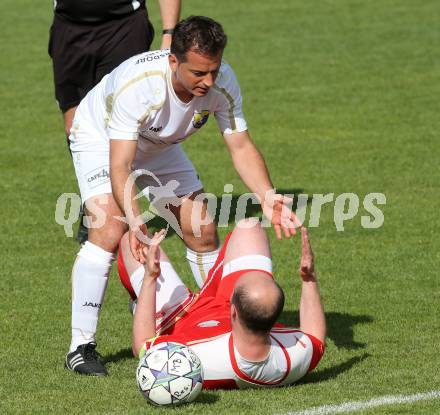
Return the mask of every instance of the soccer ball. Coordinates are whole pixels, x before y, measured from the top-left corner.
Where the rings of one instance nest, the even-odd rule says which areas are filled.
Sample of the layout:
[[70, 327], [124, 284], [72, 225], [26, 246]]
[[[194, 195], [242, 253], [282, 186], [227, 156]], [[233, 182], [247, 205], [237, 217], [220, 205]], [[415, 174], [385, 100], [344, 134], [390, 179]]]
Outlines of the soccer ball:
[[155, 405], [175, 405], [194, 401], [201, 391], [203, 380], [203, 370], [200, 360], [190, 348], [182, 344], [171, 342], [157, 344], [148, 350], [140, 360], [136, 373], [137, 382], [141, 393], [151, 403]]

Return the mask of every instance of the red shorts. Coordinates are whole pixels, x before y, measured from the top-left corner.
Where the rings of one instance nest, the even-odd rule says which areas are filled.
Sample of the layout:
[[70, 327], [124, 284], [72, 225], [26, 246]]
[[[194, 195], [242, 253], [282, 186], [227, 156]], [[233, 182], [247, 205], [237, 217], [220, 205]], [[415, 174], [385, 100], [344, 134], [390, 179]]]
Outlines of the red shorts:
[[[181, 334], [185, 337], [195, 340], [206, 337], [214, 336], [231, 331], [230, 316], [230, 300], [236, 283], [242, 275], [251, 271], [261, 271], [266, 273], [271, 276], [270, 258], [264, 257], [260, 255], [256, 256], [247, 256], [233, 260], [229, 263], [225, 265], [224, 260], [225, 253], [232, 233], [228, 233], [223, 246], [220, 251], [216, 262], [208, 274], [208, 276], [195, 302], [187, 309], [185, 314], [163, 333], [176, 335]], [[210, 327], [202, 324], [210, 321], [210, 320], [219, 322], [218, 325]], [[246, 259], [252, 258], [252, 263], [255, 268], [249, 268], [249, 263]]]

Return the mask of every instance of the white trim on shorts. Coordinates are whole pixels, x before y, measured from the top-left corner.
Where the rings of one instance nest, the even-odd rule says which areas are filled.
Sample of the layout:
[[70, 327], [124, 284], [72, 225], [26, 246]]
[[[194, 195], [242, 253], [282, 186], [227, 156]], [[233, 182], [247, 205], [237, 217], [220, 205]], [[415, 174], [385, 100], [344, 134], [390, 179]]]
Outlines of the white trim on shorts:
[[223, 265], [222, 279], [223, 278], [230, 274], [238, 271], [247, 270], [259, 270], [267, 272], [272, 274], [272, 261], [269, 257], [262, 255], [246, 255], [234, 259], [229, 262]]

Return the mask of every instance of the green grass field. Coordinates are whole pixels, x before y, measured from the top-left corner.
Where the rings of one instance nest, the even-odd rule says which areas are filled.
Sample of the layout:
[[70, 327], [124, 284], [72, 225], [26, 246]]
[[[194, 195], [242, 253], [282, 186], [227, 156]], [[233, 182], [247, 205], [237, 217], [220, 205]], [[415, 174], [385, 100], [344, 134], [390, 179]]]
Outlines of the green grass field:
[[[282, 414], [322, 405], [367, 400], [376, 397], [440, 390], [440, 326], [439, 239], [440, 85], [440, 4], [435, 0], [323, 0], [301, 1], [225, 0], [217, 2], [195, 0], [184, 3], [183, 15], [205, 14], [222, 21], [230, 39], [225, 55], [241, 82], [245, 112], [251, 134], [265, 156], [275, 185], [284, 192], [335, 194], [354, 192], [362, 199], [358, 215], [345, 223], [345, 232], [337, 232], [333, 219], [334, 202], [323, 207], [319, 228], [310, 228], [329, 326], [326, 356], [316, 370], [295, 386], [281, 389], [203, 393], [198, 402], [175, 410], [150, 408], [136, 389], [134, 373], [137, 362], [130, 355], [131, 316], [127, 313], [127, 296], [113, 270], [98, 330], [99, 349], [106, 359], [111, 376], [102, 379], [78, 377], [64, 370], [63, 361], [70, 339], [70, 271], [79, 246], [54, 222], [55, 204], [60, 193], [77, 191], [76, 180], [64, 139], [62, 121], [53, 97], [52, 67], [46, 48], [52, 15], [51, 2], [1, 0], [0, 9], [1, 33], [0, 94], [1, 232], [0, 413], [55, 414], [67, 413], [134, 414], [138, 413], [219, 414]], [[184, 144], [208, 191], [221, 196], [224, 183], [233, 183], [236, 196], [245, 190], [234, 171], [214, 121]], [[283, 322], [296, 324], [299, 292], [298, 263], [298, 240], [278, 242], [270, 230], [276, 275], [288, 294]], [[361, 228], [362, 200], [371, 191], [386, 194], [385, 223], [380, 229]], [[356, 414], [440, 414], [439, 398], [412, 403], [361, 410]], [[178, 270], [192, 286], [182, 244], [174, 234], [163, 243]], [[157, 24], [158, 8], [155, 1], [150, 1], [151, 14]]]

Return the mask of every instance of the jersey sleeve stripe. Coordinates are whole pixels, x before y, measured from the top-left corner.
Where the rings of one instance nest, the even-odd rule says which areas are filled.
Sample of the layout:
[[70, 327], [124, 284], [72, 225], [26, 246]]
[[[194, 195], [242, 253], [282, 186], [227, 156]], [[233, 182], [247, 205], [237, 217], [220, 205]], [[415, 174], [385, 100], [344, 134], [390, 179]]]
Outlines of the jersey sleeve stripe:
[[[107, 116], [105, 122], [107, 126], [111, 119], [113, 108], [117, 98], [126, 90], [133, 85], [138, 82], [149, 77], [154, 76], [159, 76], [165, 79], [165, 73], [161, 71], [156, 70], [154, 71], [150, 71], [144, 72], [137, 76], [131, 79], [127, 82], [117, 91], [112, 94], [109, 94], [105, 99], [106, 108]], [[146, 113], [142, 118], [144, 120], [147, 118], [152, 109], [159, 109], [163, 104], [163, 102], [155, 106], [150, 107]]]
[[231, 95], [227, 92], [225, 88], [218, 87], [218, 86], [214, 84], [213, 88], [219, 92], [223, 94], [229, 103], [229, 119], [231, 127], [231, 129], [234, 133], [237, 129], [234, 113], [235, 108], [235, 104], [234, 100]]
[[164, 101], [163, 101], [158, 104], [150, 106], [146, 112], [138, 119], [139, 124], [141, 124], [146, 121], [146, 120], [149, 116], [152, 110], [158, 110], [164, 105]]
[[159, 76], [163, 78], [165, 78], [165, 73], [161, 71], [156, 70], [154, 71], [150, 71], [144, 72], [126, 82], [114, 95], [114, 101], [127, 89], [136, 83], [146, 78], [153, 76]]

